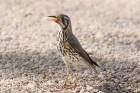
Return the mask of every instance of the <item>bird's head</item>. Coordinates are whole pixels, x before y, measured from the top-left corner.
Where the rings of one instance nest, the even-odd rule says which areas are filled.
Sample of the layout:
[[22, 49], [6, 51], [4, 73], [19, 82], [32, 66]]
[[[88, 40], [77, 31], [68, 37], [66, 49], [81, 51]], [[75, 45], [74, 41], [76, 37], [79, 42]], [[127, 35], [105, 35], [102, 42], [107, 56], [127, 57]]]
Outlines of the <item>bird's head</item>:
[[61, 28], [65, 30], [66, 29], [71, 26], [71, 22], [69, 17], [68, 16], [63, 14], [59, 14], [58, 16], [48, 16], [48, 20], [53, 21], [54, 21], [59, 24]]

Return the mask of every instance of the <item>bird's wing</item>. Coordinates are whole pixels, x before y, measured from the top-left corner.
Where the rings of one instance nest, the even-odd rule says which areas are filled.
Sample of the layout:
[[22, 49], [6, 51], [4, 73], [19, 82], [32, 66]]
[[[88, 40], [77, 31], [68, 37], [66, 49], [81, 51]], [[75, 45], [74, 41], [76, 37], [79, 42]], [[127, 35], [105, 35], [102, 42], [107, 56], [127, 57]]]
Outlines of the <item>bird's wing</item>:
[[79, 53], [79, 55], [83, 57], [86, 61], [93, 65], [99, 66], [98, 65], [98, 64], [92, 60], [85, 50], [84, 50], [75, 36], [73, 34], [73, 37], [69, 37], [68, 40], [69, 45], [78, 53]]

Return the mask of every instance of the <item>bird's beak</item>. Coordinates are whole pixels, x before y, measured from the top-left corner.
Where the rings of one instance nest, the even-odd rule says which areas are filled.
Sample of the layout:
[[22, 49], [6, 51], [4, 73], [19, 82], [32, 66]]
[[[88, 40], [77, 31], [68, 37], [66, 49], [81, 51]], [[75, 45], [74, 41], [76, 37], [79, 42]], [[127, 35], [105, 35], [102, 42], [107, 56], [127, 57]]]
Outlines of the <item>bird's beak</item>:
[[58, 21], [60, 20], [55, 16], [48, 16], [48, 20], [51, 21], [59, 22]]

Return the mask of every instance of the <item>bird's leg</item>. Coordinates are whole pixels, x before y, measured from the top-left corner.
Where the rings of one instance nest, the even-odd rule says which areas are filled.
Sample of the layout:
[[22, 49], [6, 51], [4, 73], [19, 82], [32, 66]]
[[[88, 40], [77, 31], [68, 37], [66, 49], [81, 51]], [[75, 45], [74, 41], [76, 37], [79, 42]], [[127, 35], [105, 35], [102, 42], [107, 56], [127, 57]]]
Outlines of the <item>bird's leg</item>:
[[78, 79], [78, 73], [79, 71], [77, 66], [76, 69], [76, 78], [74, 82], [74, 86], [70, 86], [66, 88], [69, 89], [76, 88]]
[[74, 86], [75, 88], [77, 86], [78, 76], [78, 71], [76, 71], [76, 78]]
[[64, 84], [60, 87], [65, 88], [65, 86], [71, 86], [67, 84], [68, 79], [70, 72], [71, 71], [68, 71], [67, 76], [66, 76]]
[[73, 87], [75, 88], [77, 85], [78, 78], [78, 74], [79, 70], [77, 66], [75, 67], [76, 69], [76, 77], [75, 82]]
[[[69, 63], [66, 63], [67, 70], [68, 72], [66, 77], [65, 80], [64, 84], [61, 86], [61, 88], [65, 88], [67, 85], [69, 87], [71, 85], [67, 84], [67, 83], [70, 72], [70, 67]], [[65, 62], [66, 62], [66, 61], [65, 60]]]

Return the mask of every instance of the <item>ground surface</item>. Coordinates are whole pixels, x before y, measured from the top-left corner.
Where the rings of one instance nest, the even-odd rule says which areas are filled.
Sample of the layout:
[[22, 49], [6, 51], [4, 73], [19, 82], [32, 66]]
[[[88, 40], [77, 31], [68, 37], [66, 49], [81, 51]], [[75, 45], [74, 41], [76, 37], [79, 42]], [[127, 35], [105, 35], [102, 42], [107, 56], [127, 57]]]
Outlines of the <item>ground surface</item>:
[[[85, 0], [85, 2], [81, 0], [26, 0], [0, 0], [0, 78], [1, 82], [0, 83], [1, 93], [64, 93], [136, 93], [140, 92], [140, 5], [139, 7], [140, 1], [138, 0], [130, 0], [128, 3], [128, 0]], [[76, 89], [57, 89], [56, 87], [64, 82], [64, 78], [67, 72], [66, 67], [58, 53], [56, 49], [56, 37], [58, 30], [58, 25], [53, 22], [47, 21], [47, 15], [56, 15], [62, 13], [69, 15], [71, 19], [73, 28], [73, 32], [79, 40], [84, 49], [88, 52], [93, 59], [99, 64], [101, 68], [97, 68], [100, 74], [97, 76], [89, 69], [81, 67], [79, 78], [78, 85]], [[75, 73], [70, 76], [70, 81], [73, 82]], [[72, 70], [75, 72], [75, 69]]]

